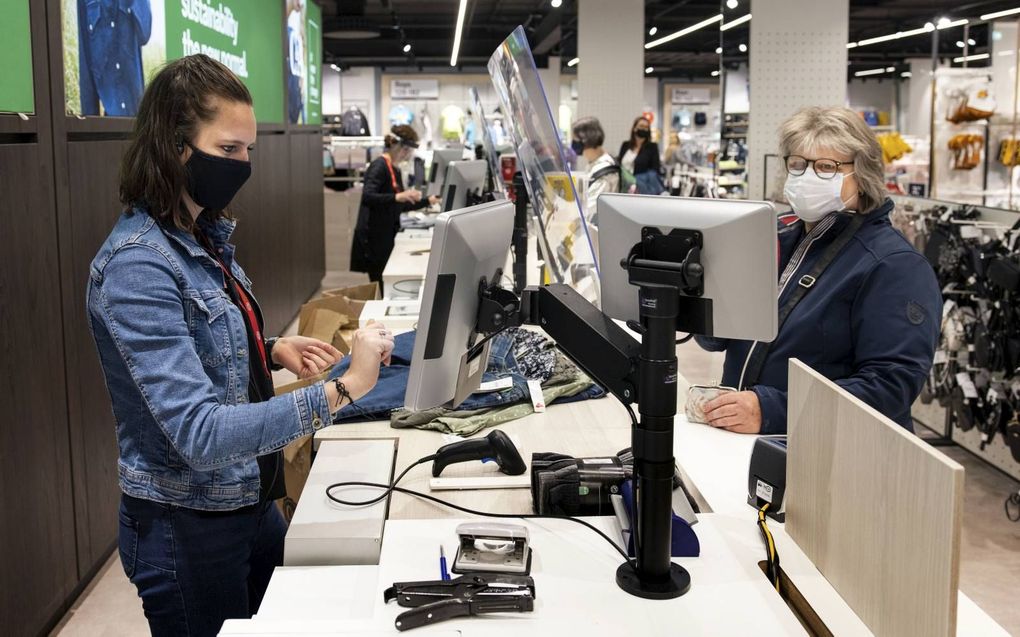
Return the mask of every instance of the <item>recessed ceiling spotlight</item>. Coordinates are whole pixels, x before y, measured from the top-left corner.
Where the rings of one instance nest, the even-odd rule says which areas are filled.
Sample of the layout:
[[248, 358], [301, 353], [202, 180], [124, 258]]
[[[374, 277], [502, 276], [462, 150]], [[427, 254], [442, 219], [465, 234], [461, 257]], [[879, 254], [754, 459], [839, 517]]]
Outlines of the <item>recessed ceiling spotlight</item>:
[[722, 54], [723, 50], [722, 47], [718, 47], [715, 49], [715, 53], [718, 54]]
[[410, 52], [412, 48], [411, 44], [405, 44], [403, 48], [403, 52], [405, 53], [409, 53]]
[[648, 34], [650, 36], [654, 36], [657, 32], [658, 30], [656, 26], [654, 26], [649, 29]]
[[730, 9], [734, 9], [737, 8], [738, 4], [738, 0], [727, 0], [726, 6]]
[[558, 8], [562, 6], [562, 0], [551, 0], [551, 6], [554, 8]]
[[746, 53], [748, 50], [747, 44], [741, 43], [738, 47], [741, 53]]
[[649, 66], [645, 68], [645, 73], [648, 74], [652, 73], [654, 71], [654, 67], [650, 66]]

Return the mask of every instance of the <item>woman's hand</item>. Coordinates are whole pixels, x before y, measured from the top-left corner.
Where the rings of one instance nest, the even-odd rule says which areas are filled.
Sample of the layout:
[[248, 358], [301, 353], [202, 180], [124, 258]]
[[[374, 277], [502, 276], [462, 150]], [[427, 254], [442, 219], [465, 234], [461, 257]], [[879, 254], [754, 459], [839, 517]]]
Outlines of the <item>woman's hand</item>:
[[412, 188], [412, 189], [403, 190], [395, 195], [395, 200], [400, 203], [405, 203], [416, 204], [421, 200], [422, 196], [420, 191]]
[[301, 336], [289, 336], [278, 339], [272, 349], [273, 362], [284, 367], [303, 379], [314, 376], [324, 371], [339, 361], [342, 357], [341, 352], [331, 345], [320, 340]]
[[439, 204], [440, 202], [440, 197], [435, 195], [432, 195], [428, 197], [428, 202], [430, 206], [434, 206]]
[[756, 393], [752, 391], [725, 392], [713, 400], [706, 402], [703, 408], [708, 424], [714, 427], [721, 428], [738, 433], [757, 434], [761, 432], [762, 416], [759, 401]]
[[353, 338], [350, 367], [342, 379], [346, 388], [354, 400], [368, 393], [375, 385], [378, 379], [381, 365], [389, 366], [394, 344], [393, 334], [383, 324], [372, 322], [366, 327], [356, 331]]

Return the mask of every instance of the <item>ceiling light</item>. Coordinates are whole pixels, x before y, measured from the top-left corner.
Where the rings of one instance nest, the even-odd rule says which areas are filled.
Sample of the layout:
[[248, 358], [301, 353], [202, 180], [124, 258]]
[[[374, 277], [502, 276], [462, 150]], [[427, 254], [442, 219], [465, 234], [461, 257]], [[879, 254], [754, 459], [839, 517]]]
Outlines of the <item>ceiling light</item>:
[[714, 77], [716, 77], [720, 75], [720, 71], [719, 70], [715, 70], [711, 72], [711, 76]]
[[722, 54], [723, 50], [722, 47], [718, 47], [715, 49], [715, 53], [718, 54]]
[[748, 48], [746, 44], [742, 43], [741, 43], [738, 48], [739, 48], [740, 52], [745, 53], [747, 52]]
[[980, 60], [987, 59], [991, 56], [987, 53], [984, 53], [967, 56], [963, 56], [952, 59], [954, 63], [957, 63], [975, 61]]
[[901, 72], [900, 76], [904, 78], [908, 78], [912, 77], [912, 73], [909, 71], [903, 71], [905, 72]]
[[976, 44], [976, 42], [973, 38], [969, 38], [967, 42], [968, 42], [968, 45], [973, 46], [977, 45]]
[[576, 66], [579, 62], [579, 58], [575, 57], [567, 62], [567, 67], [572, 67]]
[[718, 14], [686, 28], [682, 29], [662, 38], [645, 44], [645, 49], [650, 49], [698, 30], [716, 22], [722, 21], [722, 14]]
[[848, 44], [847, 42], [846, 48], [849, 49], [855, 48], [859, 45], [858, 44], [857, 42], [849, 42]]
[[940, 18], [937, 24], [936, 28], [940, 30], [953, 27], [966, 25], [970, 21], [967, 19], [963, 19], [952, 21], [947, 18]]
[[462, 36], [466, 10], [467, 0], [460, 0], [459, 5], [454, 37], [453, 48], [450, 61], [450, 67], [456, 67]]
[[730, 29], [745, 23], [751, 20], [751, 13], [749, 13], [728, 23], [721, 25], [720, 28], [721, 31], [726, 31]]
[[861, 77], [873, 75], [883, 74], [889, 72], [889, 69], [885, 68], [880, 68], [876, 69], [872, 69], [868, 70], [860, 71], [854, 73], [855, 77]]
[[657, 32], [658, 30], [656, 26], [654, 26], [649, 29], [648, 34], [650, 36], [654, 36]]
[[551, 6], [554, 8], [558, 8], [562, 6], [562, 0], [551, 0]]
[[411, 44], [405, 44], [403, 48], [403, 52], [405, 53], [409, 53], [410, 52], [412, 48]]
[[1020, 13], [1020, 7], [999, 11], [986, 14], [980, 16], [980, 20], [991, 20], [997, 18], [1015, 14]]
[[733, 9], [737, 8], [738, 4], [738, 0], [727, 0], [726, 4], [729, 9]]
[[339, 66], [334, 63], [331, 63], [330, 66], [331, 69], [336, 72], [340, 72], [341, 70]]
[[963, 41], [957, 41], [956, 43], [957, 47], [962, 48], [964, 48], [965, 45]]
[[645, 68], [645, 73], [648, 74], [652, 73], [654, 71], [654, 67], [653, 67], [650, 66]]
[[891, 72], [895, 71], [895, 67], [889, 66], [891, 67], [887, 67], [886, 70], [887, 72]]
[[922, 27], [905, 31], [901, 31], [887, 35], [864, 39], [860, 40], [855, 43], [848, 43], [847, 48], [854, 48], [858, 46], [864, 46], [898, 39], [928, 33], [936, 29], [934, 24], [928, 22]]

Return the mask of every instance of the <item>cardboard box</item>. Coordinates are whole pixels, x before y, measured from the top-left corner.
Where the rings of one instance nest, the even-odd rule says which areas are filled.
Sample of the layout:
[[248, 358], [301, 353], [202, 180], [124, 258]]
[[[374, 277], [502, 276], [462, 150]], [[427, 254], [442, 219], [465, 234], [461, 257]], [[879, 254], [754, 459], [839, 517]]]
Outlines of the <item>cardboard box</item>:
[[320, 296], [305, 303], [300, 309], [297, 333], [330, 343], [344, 354], [350, 353], [350, 333], [358, 328], [358, 320], [366, 303], [377, 298], [379, 293], [377, 284], [373, 283], [328, 290]]
[[[311, 469], [312, 461], [313, 436], [305, 436], [288, 444], [283, 450], [284, 462], [284, 476], [287, 493], [285, 498], [276, 501], [288, 523], [292, 518]], [[306, 379], [301, 379], [275, 387], [275, 394], [279, 396], [327, 379], [329, 369], [317, 375]]]

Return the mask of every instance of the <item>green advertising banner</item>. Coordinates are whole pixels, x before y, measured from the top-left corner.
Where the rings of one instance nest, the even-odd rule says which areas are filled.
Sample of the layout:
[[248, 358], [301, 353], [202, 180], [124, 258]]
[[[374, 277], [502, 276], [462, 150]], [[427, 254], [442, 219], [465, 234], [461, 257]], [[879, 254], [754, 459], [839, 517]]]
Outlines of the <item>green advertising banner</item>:
[[237, 74], [252, 92], [257, 120], [266, 123], [284, 123], [283, 57], [280, 42], [283, 33], [282, 18], [278, 0], [124, 0], [108, 3], [83, 0], [62, 0], [66, 106], [68, 113], [95, 116], [134, 116], [146, 84], [166, 61], [201, 53], [218, 60]]
[[0, 40], [0, 55], [4, 60], [4, 70], [0, 74], [0, 112], [34, 113], [33, 63], [31, 41], [29, 0], [0, 0]]
[[286, 19], [287, 54], [286, 65], [287, 101], [287, 120], [293, 124], [321, 124], [321, 87], [322, 31], [321, 8], [309, 0], [283, 0]]

